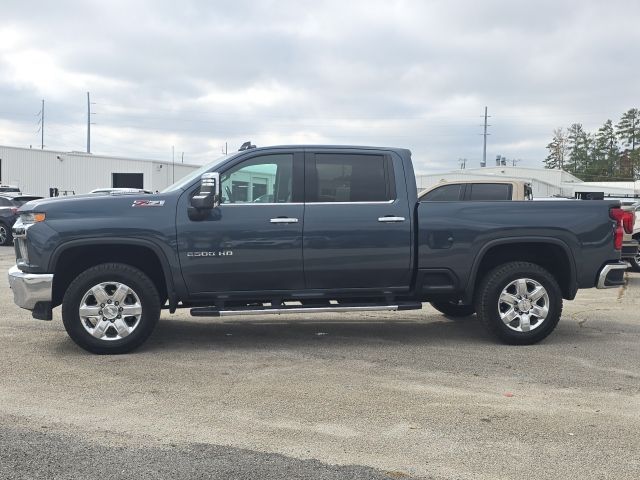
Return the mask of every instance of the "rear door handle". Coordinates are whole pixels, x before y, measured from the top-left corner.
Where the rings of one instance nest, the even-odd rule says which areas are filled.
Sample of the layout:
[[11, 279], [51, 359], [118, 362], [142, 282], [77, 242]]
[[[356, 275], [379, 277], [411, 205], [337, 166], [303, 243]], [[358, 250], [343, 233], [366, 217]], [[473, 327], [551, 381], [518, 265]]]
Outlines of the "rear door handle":
[[275, 218], [271, 218], [269, 223], [277, 224], [281, 224], [298, 223], [298, 219], [297, 218], [283, 217], [279, 217]]
[[403, 222], [405, 221], [405, 217], [397, 216], [384, 216], [378, 218], [378, 222], [389, 223], [396, 223]]

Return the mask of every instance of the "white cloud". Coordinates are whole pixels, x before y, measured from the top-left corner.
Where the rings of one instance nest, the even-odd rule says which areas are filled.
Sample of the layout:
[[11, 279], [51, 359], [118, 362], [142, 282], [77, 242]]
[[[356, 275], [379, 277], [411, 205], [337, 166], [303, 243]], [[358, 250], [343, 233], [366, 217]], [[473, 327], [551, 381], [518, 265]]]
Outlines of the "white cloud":
[[248, 138], [261, 145], [276, 143], [348, 143], [405, 146], [414, 150], [414, 160], [421, 171], [455, 168], [459, 157], [466, 157], [472, 165], [482, 157], [481, 117], [486, 104], [491, 117], [488, 157], [498, 154], [524, 159], [523, 164], [539, 165], [553, 128], [580, 120], [590, 129], [636, 105], [640, 66], [634, 60], [640, 36], [636, 23], [640, 10], [637, 1], [584, 2], [572, 1], [370, 1], [341, 2], [249, 1], [87, 1], [29, 2], [4, 0], [0, 36], [0, 144], [38, 144], [32, 117], [46, 97], [50, 136], [44, 140], [52, 148], [79, 149], [84, 142], [85, 91], [91, 91], [96, 113], [92, 144], [95, 152], [168, 158], [172, 145], [193, 161], [203, 161], [217, 155], [226, 140], [234, 148]]

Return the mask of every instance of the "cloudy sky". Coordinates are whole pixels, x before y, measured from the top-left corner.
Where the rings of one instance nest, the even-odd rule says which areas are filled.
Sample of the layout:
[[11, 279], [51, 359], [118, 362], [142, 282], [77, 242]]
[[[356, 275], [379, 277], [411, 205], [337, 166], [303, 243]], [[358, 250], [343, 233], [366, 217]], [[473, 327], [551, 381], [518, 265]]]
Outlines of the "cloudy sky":
[[610, 117], [616, 122], [623, 110], [640, 106], [640, 3], [636, 1], [396, 1], [259, 1], [156, 0], [46, 1], [2, 0], [0, 28], [0, 144], [40, 147], [37, 119], [41, 100], [45, 98], [45, 146], [66, 151], [86, 149], [86, 91], [92, 92], [92, 152], [97, 153], [170, 160], [172, 144], [178, 157], [184, 152], [185, 162], [202, 163], [219, 155], [226, 141], [231, 151], [250, 138], [258, 146], [288, 143], [328, 143], [402, 146], [412, 149], [417, 170], [427, 172], [458, 168], [458, 158], [467, 157], [469, 166], [478, 166], [482, 155], [482, 117], [485, 104], [489, 107], [488, 160], [499, 154], [522, 161], [519, 165], [540, 166], [553, 128], [578, 121], [593, 130]]

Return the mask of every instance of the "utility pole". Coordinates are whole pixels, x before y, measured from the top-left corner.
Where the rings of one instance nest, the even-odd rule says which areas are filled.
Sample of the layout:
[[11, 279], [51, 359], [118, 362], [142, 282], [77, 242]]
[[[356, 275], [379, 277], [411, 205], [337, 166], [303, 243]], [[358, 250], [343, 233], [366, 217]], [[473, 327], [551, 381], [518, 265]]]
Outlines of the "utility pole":
[[40, 116], [40, 122], [41, 144], [41, 149], [45, 148], [44, 147], [44, 125], [45, 111], [45, 107], [44, 103], [45, 103], [44, 99], [42, 99], [41, 109]]
[[91, 119], [90, 94], [91, 93], [87, 92], [87, 145], [86, 149], [87, 153], [90, 153], [90, 143], [91, 129], [90, 124], [91, 126]]
[[487, 122], [488, 117], [487, 112], [488, 114], [488, 110], [487, 106], [485, 106], [484, 115], [484, 131], [483, 135], [484, 139], [483, 146], [483, 164], [486, 165], [486, 157], [487, 137], [488, 133], [487, 132], [487, 127], [490, 126]]

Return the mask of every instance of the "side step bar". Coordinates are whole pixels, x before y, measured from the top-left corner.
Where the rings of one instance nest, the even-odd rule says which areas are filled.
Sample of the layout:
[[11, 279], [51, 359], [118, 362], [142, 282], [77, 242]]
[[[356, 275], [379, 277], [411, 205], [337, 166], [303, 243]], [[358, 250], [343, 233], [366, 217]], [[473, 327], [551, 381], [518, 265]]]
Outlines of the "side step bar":
[[225, 309], [219, 309], [215, 307], [195, 307], [190, 310], [191, 315], [197, 317], [218, 317], [243, 315], [294, 314], [320, 313], [343, 312], [384, 311], [395, 311], [421, 309], [423, 304], [416, 302], [399, 302], [393, 305], [381, 304], [350, 304], [317, 307], [291, 306], [284, 305], [279, 307], [244, 307]]

